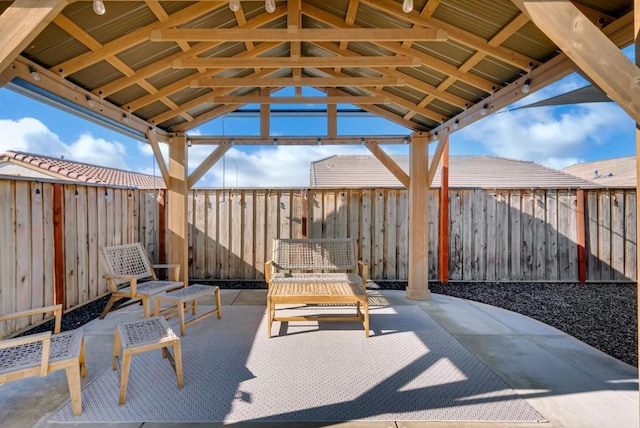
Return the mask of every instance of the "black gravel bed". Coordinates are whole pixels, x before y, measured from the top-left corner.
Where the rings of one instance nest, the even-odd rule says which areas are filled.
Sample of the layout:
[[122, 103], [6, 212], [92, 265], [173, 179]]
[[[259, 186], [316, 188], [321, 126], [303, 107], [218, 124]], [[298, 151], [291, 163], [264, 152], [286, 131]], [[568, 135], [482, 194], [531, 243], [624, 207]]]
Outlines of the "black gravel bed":
[[[548, 324], [624, 362], [634, 366], [638, 364], [637, 339], [637, 320], [636, 285], [620, 283], [589, 283], [584, 285], [568, 283], [515, 283], [465, 282], [444, 284], [430, 281], [429, 287], [432, 292], [476, 301], [513, 311]], [[62, 331], [77, 328], [98, 317], [108, 299], [108, 295], [78, 308], [63, 315]], [[207, 281], [199, 280], [194, 282], [219, 286], [224, 289], [266, 289], [266, 284], [262, 281]], [[369, 289], [384, 289], [405, 290], [407, 283], [402, 281], [381, 281], [369, 284]], [[37, 327], [29, 332], [52, 330], [52, 321]]]

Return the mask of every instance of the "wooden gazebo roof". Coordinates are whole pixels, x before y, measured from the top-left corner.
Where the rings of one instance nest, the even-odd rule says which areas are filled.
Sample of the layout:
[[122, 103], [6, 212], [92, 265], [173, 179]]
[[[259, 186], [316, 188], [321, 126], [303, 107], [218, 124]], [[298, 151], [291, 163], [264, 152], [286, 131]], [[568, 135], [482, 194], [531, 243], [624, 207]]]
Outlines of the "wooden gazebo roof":
[[[350, 103], [418, 132], [436, 131], [446, 126], [457, 129], [524, 96], [522, 89], [526, 82], [534, 91], [578, 69], [520, 8], [528, 1], [494, 0], [415, 0], [412, 12], [404, 13], [401, 0], [296, 0], [275, 2], [275, 11], [267, 13], [264, 1], [242, 0], [238, 12], [232, 12], [227, 1], [105, 1], [106, 14], [96, 15], [90, 1], [42, 0], [0, 1], [0, 38], [5, 46], [0, 53], [0, 83], [96, 119], [145, 140], [147, 129], [153, 128], [162, 142], [173, 132], [185, 132], [250, 103], [262, 104], [262, 138], [268, 137], [268, 105], [278, 103], [329, 103], [329, 137], [336, 137], [332, 124], [336, 103]], [[633, 0], [578, 0], [570, 2], [620, 48], [633, 42]], [[328, 94], [326, 98], [270, 97], [275, 89], [293, 86], [317, 87]]]

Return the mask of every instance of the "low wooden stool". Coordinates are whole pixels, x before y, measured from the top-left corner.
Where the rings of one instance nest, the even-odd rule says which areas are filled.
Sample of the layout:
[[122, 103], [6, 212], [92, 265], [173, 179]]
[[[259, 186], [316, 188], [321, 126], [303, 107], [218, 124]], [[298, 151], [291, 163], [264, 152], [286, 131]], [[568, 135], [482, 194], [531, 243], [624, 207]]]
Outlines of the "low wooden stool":
[[[112, 369], [116, 371], [118, 358], [122, 347], [122, 367], [119, 404], [125, 404], [128, 380], [132, 356], [135, 354], [156, 349], [161, 349], [163, 357], [168, 359], [176, 373], [178, 388], [183, 388], [182, 360], [180, 338], [176, 336], [164, 317], [155, 317], [139, 321], [117, 324], [115, 331], [114, 352]], [[173, 357], [168, 351], [167, 347], [173, 347]]]
[[[221, 307], [219, 286], [209, 286], [198, 284], [194, 284], [171, 292], [163, 292], [155, 296], [155, 316], [163, 314], [169, 318], [177, 312], [180, 323], [181, 336], [185, 336], [186, 332], [186, 327], [214, 314], [217, 314], [217, 319], [221, 319]], [[190, 302], [192, 315], [196, 315], [197, 303], [197, 299], [208, 295], [215, 296], [216, 308], [197, 317], [185, 322], [185, 309], [187, 303]], [[160, 312], [160, 306], [161, 302], [168, 302], [173, 305]]]

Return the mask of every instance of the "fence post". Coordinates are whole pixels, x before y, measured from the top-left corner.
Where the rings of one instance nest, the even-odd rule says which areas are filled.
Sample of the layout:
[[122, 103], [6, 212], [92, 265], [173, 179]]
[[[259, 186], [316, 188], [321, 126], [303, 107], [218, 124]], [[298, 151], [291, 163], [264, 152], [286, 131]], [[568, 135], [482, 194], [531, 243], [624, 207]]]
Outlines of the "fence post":
[[586, 283], [586, 249], [585, 245], [586, 241], [585, 214], [585, 197], [583, 188], [576, 191], [576, 218], [577, 238], [578, 274], [579, 281], [582, 285]]
[[62, 304], [64, 310], [65, 298], [64, 265], [65, 266], [63, 246], [64, 244], [63, 196], [63, 189], [62, 184], [53, 184], [53, 240], [54, 252], [53, 256], [54, 263], [53, 267], [54, 281], [54, 304]]
[[439, 205], [440, 209], [439, 218], [439, 240], [438, 238], [439, 253], [438, 267], [439, 269], [439, 282], [448, 284], [449, 276], [448, 264], [449, 260], [449, 187], [448, 181], [449, 175], [449, 146], [448, 142], [442, 155], [441, 178], [441, 183], [439, 197]]

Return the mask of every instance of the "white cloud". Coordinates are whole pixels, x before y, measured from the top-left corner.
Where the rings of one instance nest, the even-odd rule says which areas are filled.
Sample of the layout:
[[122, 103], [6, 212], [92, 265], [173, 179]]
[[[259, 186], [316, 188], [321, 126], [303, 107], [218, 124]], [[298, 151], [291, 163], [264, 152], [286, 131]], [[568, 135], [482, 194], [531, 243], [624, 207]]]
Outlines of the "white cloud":
[[[224, 157], [225, 187], [235, 187], [237, 182], [238, 187], [309, 187], [310, 163], [333, 155], [346, 154], [366, 154], [370, 153], [363, 147], [359, 146], [333, 146], [285, 146], [261, 147], [252, 152], [234, 147], [229, 150]], [[221, 159], [200, 181], [196, 186], [200, 187], [221, 187], [223, 180], [223, 162]], [[195, 146], [189, 150], [190, 159], [193, 150]]]
[[633, 126], [628, 116], [618, 107], [611, 103], [600, 103], [558, 108], [536, 108], [495, 114], [475, 123], [460, 132], [460, 137], [470, 143], [479, 143], [492, 154], [503, 157], [532, 161], [555, 168], [561, 168], [579, 161], [581, 153], [585, 152], [588, 145], [599, 145], [626, 129]]
[[127, 169], [127, 155], [125, 146], [121, 143], [116, 141], [109, 141], [95, 137], [89, 133], [82, 133], [76, 141], [69, 144], [65, 143], [42, 122], [34, 118], [25, 117], [16, 121], [10, 120], [0, 120], [0, 153], [9, 150], [28, 152], [57, 158], [62, 156], [66, 159], [93, 164], [123, 169]]

